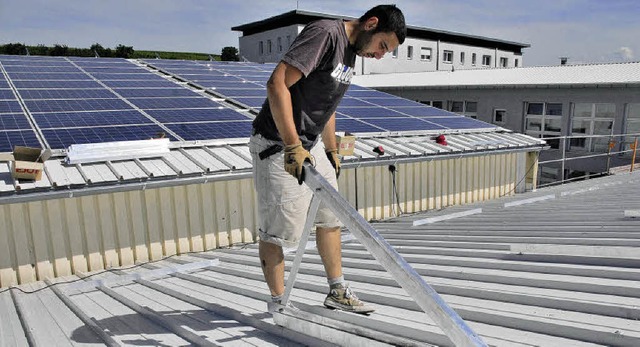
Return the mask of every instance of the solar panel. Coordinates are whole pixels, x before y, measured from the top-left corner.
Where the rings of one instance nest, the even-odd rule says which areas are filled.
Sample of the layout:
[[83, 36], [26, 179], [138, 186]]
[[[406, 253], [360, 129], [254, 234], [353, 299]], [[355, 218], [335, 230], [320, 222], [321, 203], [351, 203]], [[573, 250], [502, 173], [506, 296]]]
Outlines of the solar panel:
[[403, 117], [403, 115], [390, 109], [377, 107], [373, 106], [367, 107], [344, 107], [340, 106], [337, 108], [337, 112], [355, 118], [369, 118], [392, 117]]
[[25, 103], [27, 107], [32, 113], [43, 112], [79, 111], [104, 110], [112, 110], [129, 109], [133, 108], [121, 99], [59, 99], [57, 100], [26, 100]]
[[17, 129], [25, 130], [32, 129], [30, 124], [25, 115], [21, 113], [16, 113], [12, 114], [0, 114], [0, 130], [19, 130]]
[[369, 103], [384, 107], [397, 106], [425, 106], [417, 102], [405, 99], [394, 97], [390, 98], [371, 98], [363, 99]]
[[0, 100], [0, 113], [22, 113], [23, 111], [18, 101], [14, 99], [15, 100]]
[[114, 93], [106, 89], [22, 89], [18, 92], [22, 98], [26, 100], [41, 99], [75, 99], [108, 98], [112, 98], [116, 97]]
[[[255, 85], [256, 88], [247, 89], [235, 88], [216, 88], [215, 91], [219, 93], [228, 97], [259, 97], [266, 98], [267, 92], [265, 88], [261, 88]], [[247, 87], [251, 87], [249, 84]]]
[[390, 131], [411, 131], [434, 130], [442, 130], [447, 129], [443, 126], [429, 123], [420, 119], [414, 118], [396, 118], [392, 119], [386, 118], [365, 119], [364, 121], [368, 123]]
[[245, 121], [249, 118], [240, 113], [226, 108], [207, 108], [203, 109], [188, 109], [166, 110], [147, 110], [145, 112], [161, 123], [195, 122], [204, 122], [228, 120], [236, 120]]
[[97, 79], [102, 81], [113, 80], [166, 80], [162, 77], [149, 73], [143, 73], [138, 72], [134, 73], [92, 73], [91, 75]]
[[424, 120], [432, 123], [437, 124], [449, 129], [481, 129], [496, 128], [495, 125], [490, 124], [470, 118], [461, 116], [461, 117], [430, 118]]
[[[77, 128], [69, 128], [41, 130], [51, 148], [65, 148], [73, 144], [134, 140], [140, 140], [149, 139], [155, 137], [160, 133], [166, 133], [164, 129], [155, 124], [153, 125], [122, 126], [117, 127], [113, 126], [107, 127]], [[173, 140], [176, 140], [168, 134], [166, 135]]]
[[385, 130], [381, 128], [371, 125], [355, 119], [339, 118], [336, 121], [336, 131], [347, 131], [353, 133], [359, 133], [380, 132], [384, 132]]
[[0, 89], [0, 100], [14, 100], [15, 98], [15, 97], [11, 89]]
[[14, 146], [41, 147], [41, 145], [34, 131], [30, 129], [30, 130], [1, 131], [0, 132], [0, 152], [9, 152], [13, 151]]
[[368, 106], [372, 106], [373, 105], [369, 103], [360, 99], [353, 98], [349, 97], [344, 97], [339, 105], [345, 107], [360, 106], [364, 106], [364, 107]]
[[184, 88], [156, 88], [134, 89], [130, 89], [118, 88], [113, 90], [123, 97], [128, 98], [136, 98], [143, 97], [147, 98], [166, 97], [190, 97], [199, 96], [199, 94], [191, 90]]
[[418, 107], [390, 107], [390, 109], [400, 112], [406, 115], [414, 116], [419, 117], [462, 117], [460, 115], [434, 107], [428, 107], [424, 105]]
[[173, 98], [169, 97], [167, 98], [132, 98], [128, 100], [139, 108], [144, 109], [170, 109], [193, 108], [208, 108], [221, 106], [220, 104], [207, 98], [202, 97], [192, 98], [188, 98], [184, 97], [180, 98]]
[[221, 122], [199, 123], [166, 124], [166, 126], [180, 136], [186, 140], [218, 139], [227, 138], [245, 138], [251, 136], [252, 124], [251, 120], [245, 121]]
[[0, 79], [0, 88], [9, 88], [9, 84], [4, 79]]
[[50, 128], [92, 127], [92, 126], [115, 125], [138, 124], [152, 123], [153, 122], [138, 111], [132, 110], [125, 110], [115, 111], [82, 112], [78, 112], [68, 113], [64, 112], [54, 113], [37, 113], [32, 115], [36, 123], [41, 129]]
[[137, 87], [146, 88], [160, 88], [164, 87], [169, 88], [175, 88], [176, 83], [172, 82], [168, 80], [149, 80], [145, 81], [125, 80], [106, 80], [101, 82], [107, 86], [113, 88], [133, 88]]
[[67, 66], [54, 66], [56, 67], [48, 66], [22, 66], [20, 65], [6, 66], [5, 69], [10, 75], [13, 73], [77, 73], [80, 71], [75, 67], [70, 64]]
[[66, 80], [64, 81], [73, 80], [91, 80], [91, 77], [84, 73], [35, 73], [23, 72], [17, 73], [8, 73], [9, 77], [14, 81], [19, 80], [34, 80], [38, 81], [43, 80]]
[[261, 108], [266, 98], [264, 97], [235, 97], [234, 100], [236, 100], [250, 107], [255, 108]]
[[71, 81], [59, 80], [51, 81], [29, 80], [13, 80], [12, 82], [16, 88], [38, 88], [45, 89], [78, 88], [103, 88], [98, 82], [92, 80], [76, 81]]

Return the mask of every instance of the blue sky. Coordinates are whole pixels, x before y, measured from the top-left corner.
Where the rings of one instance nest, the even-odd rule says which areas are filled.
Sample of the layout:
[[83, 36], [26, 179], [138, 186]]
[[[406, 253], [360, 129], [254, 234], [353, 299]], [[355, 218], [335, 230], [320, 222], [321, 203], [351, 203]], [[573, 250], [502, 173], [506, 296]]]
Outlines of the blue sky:
[[[352, 1], [270, 0], [258, 1], [236, 0], [0, 0], [0, 44], [19, 42], [29, 45], [58, 43], [74, 47], [87, 47], [96, 42], [107, 48], [122, 44], [141, 50], [184, 51], [219, 54], [223, 46], [237, 46], [239, 33], [231, 31], [230, 27], [270, 17], [296, 8], [357, 17], [380, 1]], [[534, 1], [506, 0], [396, 0], [396, 4], [404, 11], [408, 24], [531, 44], [530, 48], [524, 49], [524, 63], [528, 66], [557, 64], [560, 56], [566, 56], [574, 63], [640, 61], [640, 0], [538, 0]]]

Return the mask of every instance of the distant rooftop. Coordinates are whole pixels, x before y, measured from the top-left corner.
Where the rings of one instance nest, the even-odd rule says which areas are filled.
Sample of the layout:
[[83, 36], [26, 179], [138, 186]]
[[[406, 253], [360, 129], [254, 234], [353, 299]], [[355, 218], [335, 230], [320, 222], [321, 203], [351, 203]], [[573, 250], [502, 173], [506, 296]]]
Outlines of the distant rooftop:
[[[431, 40], [437, 40], [451, 42], [455, 42], [474, 46], [490, 48], [496, 48], [521, 53], [523, 49], [531, 46], [528, 44], [472, 35], [442, 30], [423, 27], [408, 25], [407, 37]], [[357, 19], [353, 17], [300, 10], [293, 10], [282, 14], [261, 20], [240, 25], [230, 28], [234, 31], [242, 31], [244, 36], [250, 35], [265, 31], [296, 24], [305, 25], [313, 21], [321, 19], [339, 19], [348, 20]]]
[[609, 63], [511, 68], [500, 68], [470, 69], [450, 71], [438, 71], [414, 73], [398, 73], [354, 76], [353, 83], [370, 88], [448, 88], [455, 89], [493, 87], [530, 87], [563, 86], [567, 87], [576, 86], [631, 86], [640, 87], [640, 62], [630, 62], [626, 63]]

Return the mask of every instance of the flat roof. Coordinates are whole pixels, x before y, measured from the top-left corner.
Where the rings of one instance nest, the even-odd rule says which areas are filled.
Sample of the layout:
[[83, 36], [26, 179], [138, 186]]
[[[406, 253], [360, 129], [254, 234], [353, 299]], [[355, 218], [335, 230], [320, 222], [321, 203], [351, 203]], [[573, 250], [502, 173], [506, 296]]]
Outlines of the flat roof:
[[[417, 26], [407, 25], [407, 37], [452, 42], [488, 48], [496, 48], [521, 53], [522, 49], [531, 46], [528, 44], [486, 37], [466, 34], [449, 31]], [[352, 20], [357, 18], [353, 17], [300, 10], [293, 10], [288, 12], [261, 20], [232, 27], [232, 31], [242, 31], [243, 36], [250, 35], [287, 26], [296, 24], [305, 25], [313, 21], [321, 19], [335, 19]]]
[[376, 74], [354, 76], [352, 82], [358, 85], [371, 88], [447, 88], [451, 89], [495, 87], [511, 87], [578, 86], [626, 86], [631, 85], [640, 86], [640, 62], [628, 62], [626, 63], [608, 63], [510, 68], [463, 69], [452, 71], [439, 71], [404, 73]]

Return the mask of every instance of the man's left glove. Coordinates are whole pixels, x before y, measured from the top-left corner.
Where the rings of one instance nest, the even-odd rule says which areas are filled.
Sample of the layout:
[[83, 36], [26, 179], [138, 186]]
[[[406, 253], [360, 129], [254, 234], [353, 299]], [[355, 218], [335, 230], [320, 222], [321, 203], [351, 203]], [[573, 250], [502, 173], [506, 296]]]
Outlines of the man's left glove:
[[337, 153], [337, 149], [329, 149], [331, 150], [326, 150], [325, 152], [331, 164], [334, 168], [336, 173], [336, 178], [340, 178], [339, 177], [341, 171], [341, 167], [340, 160]]
[[304, 180], [304, 170], [303, 163], [307, 161], [311, 162], [311, 156], [309, 152], [302, 147], [302, 143], [298, 142], [297, 144], [289, 145], [285, 146], [284, 161], [284, 168], [287, 172], [293, 176], [298, 179], [298, 183], [301, 185]]

